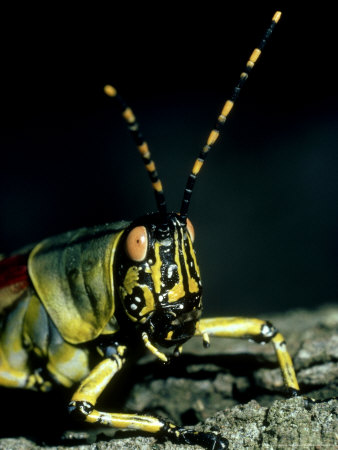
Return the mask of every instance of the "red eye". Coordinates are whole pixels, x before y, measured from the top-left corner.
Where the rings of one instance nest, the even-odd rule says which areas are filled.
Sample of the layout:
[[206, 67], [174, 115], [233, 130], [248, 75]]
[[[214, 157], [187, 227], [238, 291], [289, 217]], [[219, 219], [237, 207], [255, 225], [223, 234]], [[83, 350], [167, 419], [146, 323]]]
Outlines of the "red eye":
[[145, 259], [147, 251], [148, 243], [148, 237], [146, 228], [143, 226], [138, 226], [131, 230], [128, 235], [126, 241], [125, 246], [128, 257], [132, 260], [136, 262], [140, 262]]
[[193, 243], [195, 239], [195, 233], [194, 228], [190, 220], [187, 217], [187, 229], [189, 234], [192, 241]]

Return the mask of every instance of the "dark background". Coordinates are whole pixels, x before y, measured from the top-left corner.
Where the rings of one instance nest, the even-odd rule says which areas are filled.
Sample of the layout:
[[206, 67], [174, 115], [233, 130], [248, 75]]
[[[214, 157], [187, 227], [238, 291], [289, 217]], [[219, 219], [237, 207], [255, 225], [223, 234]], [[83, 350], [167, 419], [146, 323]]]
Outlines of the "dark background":
[[[188, 7], [170, 2], [135, 8], [129, 1], [125, 7], [80, 7], [76, 12], [57, 5], [43, 8], [22, 7], [3, 12], [1, 29], [0, 214], [0, 251], [7, 253], [26, 244], [74, 228], [123, 219], [132, 219], [155, 209], [153, 194], [147, 176], [131, 139], [112, 101], [104, 96], [102, 88], [106, 82], [114, 84], [133, 107], [151, 149], [163, 182], [170, 210], [178, 210], [188, 174], [197, 155], [254, 47], [259, 43], [276, 7], [226, 3], [221, 11], [217, 2]], [[284, 8], [282, 18], [245, 87], [217, 145], [210, 154], [196, 185], [189, 215], [195, 227], [197, 248], [204, 284], [205, 314], [252, 315], [298, 307], [313, 307], [337, 299], [338, 213], [337, 91], [335, 62], [337, 37], [332, 12], [316, 4], [314, 9]]]

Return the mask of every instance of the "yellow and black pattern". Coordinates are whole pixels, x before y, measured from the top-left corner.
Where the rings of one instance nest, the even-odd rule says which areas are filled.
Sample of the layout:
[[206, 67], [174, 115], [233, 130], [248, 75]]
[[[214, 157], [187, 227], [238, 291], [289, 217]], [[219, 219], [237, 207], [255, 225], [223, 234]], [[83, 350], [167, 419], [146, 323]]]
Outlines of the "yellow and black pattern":
[[110, 97], [116, 99], [118, 104], [120, 107], [122, 116], [126, 122], [129, 130], [135, 142], [144, 163], [152, 184], [159, 213], [160, 212], [163, 216], [167, 213], [165, 197], [164, 196], [162, 183], [158, 175], [155, 164], [151, 157], [151, 154], [149, 150], [148, 144], [144, 139], [141, 133], [133, 111], [126, 103], [114, 87], [110, 85], [106, 85], [104, 88], [104, 92]]
[[[168, 228], [164, 228], [157, 214], [146, 216], [130, 226], [121, 240], [120, 247], [124, 247], [129, 234], [132, 230], [141, 225], [147, 229], [149, 245], [144, 260], [140, 261], [131, 261], [125, 251], [119, 251], [116, 260], [116, 277], [121, 300], [125, 311], [131, 321], [143, 325], [143, 338], [147, 347], [151, 350], [154, 342], [163, 346], [179, 345], [194, 334], [196, 320], [200, 314], [202, 305], [201, 301], [202, 287], [199, 268], [196, 259], [191, 237], [179, 215], [171, 213], [167, 215], [166, 223]], [[185, 317], [181, 322], [177, 322], [177, 317]]]
[[248, 77], [248, 75], [257, 61], [263, 49], [275, 26], [278, 22], [281, 16], [281, 12], [277, 11], [273, 17], [270, 26], [266, 31], [258, 47], [255, 48], [247, 61], [245, 71], [241, 73], [239, 80], [232, 93], [231, 97], [225, 103], [221, 113], [218, 117], [214, 128], [210, 133], [206, 143], [200, 152], [194, 164], [188, 179], [184, 193], [180, 212], [182, 217], [187, 217], [188, 209], [193, 189], [197, 176], [201, 169], [210, 150], [215, 144], [219, 136], [221, 127], [224, 125], [244, 84]]

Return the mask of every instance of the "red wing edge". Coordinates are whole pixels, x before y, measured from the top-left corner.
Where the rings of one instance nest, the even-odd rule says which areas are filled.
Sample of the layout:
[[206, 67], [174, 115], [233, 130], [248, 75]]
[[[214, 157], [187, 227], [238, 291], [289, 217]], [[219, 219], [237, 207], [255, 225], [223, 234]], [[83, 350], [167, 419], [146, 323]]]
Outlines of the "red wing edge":
[[10, 306], [19, 298], [29, 285], [29, 278], [27, 266], [28, 254], [16, 255], [0, 260], [0, 313], [6, 308]]

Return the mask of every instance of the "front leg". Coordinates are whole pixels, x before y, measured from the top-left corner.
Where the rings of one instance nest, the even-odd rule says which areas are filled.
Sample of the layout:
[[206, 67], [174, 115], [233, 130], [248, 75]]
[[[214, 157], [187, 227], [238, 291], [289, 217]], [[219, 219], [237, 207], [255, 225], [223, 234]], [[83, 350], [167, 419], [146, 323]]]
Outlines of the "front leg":
[[102, 412], [95, 409], [95, 405], [99, 396], [114, 376], [121, 368], [125, 361], [126, 346], [116, 346], [116, 352], [111, 354], [100, 362], [89, 374], [83, 381], [75, 392], [69, 405], [69, 412], [89, 423], [100, 424], [121, 429], [133, 429], [151, 433], [157, 436], [163, 436], [175, 442], [190, 445], [200, 445], [208, 449], [215, 450], [222, 450], [228, 448], [228, 441], [213, 433], [204, 433], [179, 427], [172, 423], [156, 417], [135, 414], [113, 413]]
[[231, 317], [226, 318], [221, 318], [201, 319], [197, 326], [195, 335], [203, 337], [204, 344], [208, 345], [210, 336], [233, 338], [251, 339], [259, 343], [264, 343], [271, 342], [274, 348], [277, 357], [284, 381], [285, 386], [291, 395], [297, 395], [299, 392], [299, 387], [296, 376], [291, 357], [287, 350], [286, 343], [282, 335], [270, 322], [258, 319], [251, 318]]

